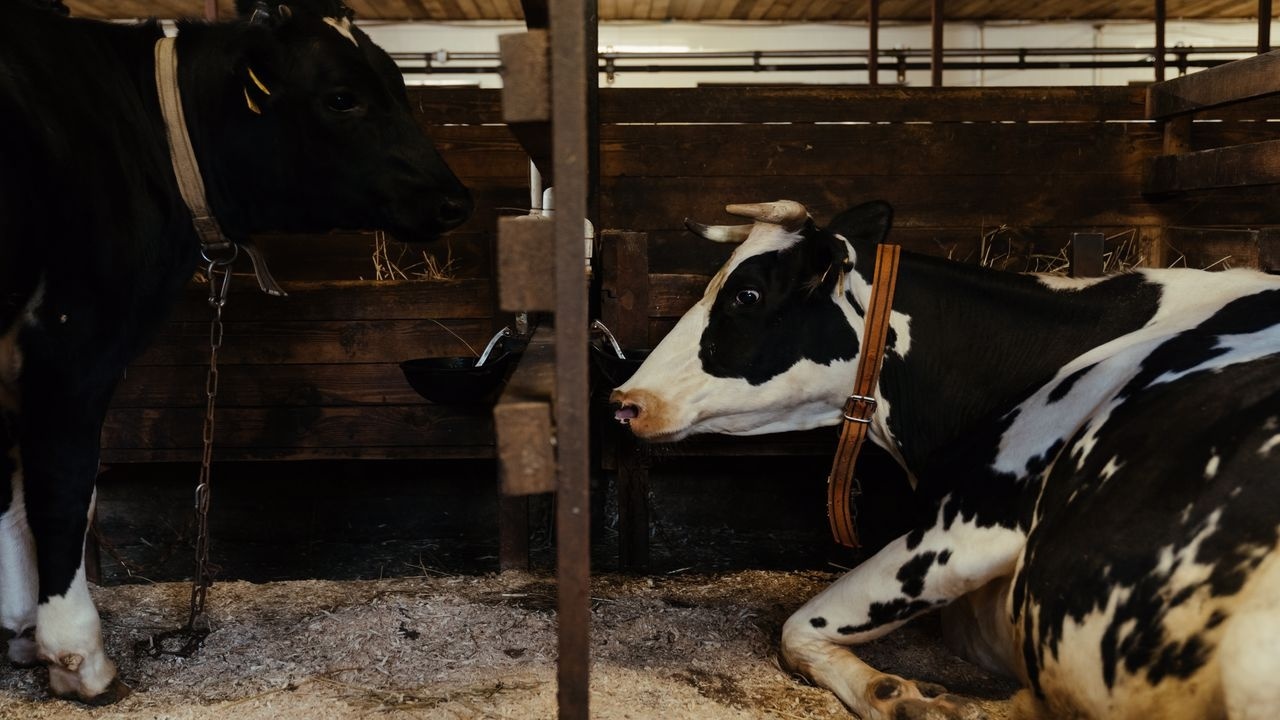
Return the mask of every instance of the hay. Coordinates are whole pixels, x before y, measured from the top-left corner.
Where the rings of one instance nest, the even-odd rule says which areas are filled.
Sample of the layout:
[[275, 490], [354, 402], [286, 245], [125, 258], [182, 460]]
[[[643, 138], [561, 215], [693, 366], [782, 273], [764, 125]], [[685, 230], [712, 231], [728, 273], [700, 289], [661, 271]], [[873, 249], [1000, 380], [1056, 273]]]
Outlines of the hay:
[[[41, 670], [8, 670], [0, 674], [0, 717], [36, 720], [159, 718], [166, 720], [384, 718], [537, 718], [555, 715], [555, 586], [550, 577], [511, 573], [481, 577], [446, 576], [359, 582], [301, 581], [257, 585], [241, 582], [217, 584], [210, 594], [213, 631], [195, 658], [153, 657], [137, 649], [152, 634], [178, 624], [187, 600], [187, 586], [178, 583], [93, 589], [102, 614], [107, 647], [136, 693], [114, 707], [93, 709], [43, 698]], [[600, 718], [775, 718], [800, 720], [849, 717], [843, 707], [827, 691], [807, 686], [780, 670], [775, 653], [780, 624], [794, 608], [834, 579], [832, 574], [749, 571], [719, 576], [597, 577], [593, 585], [592, 716]], [[1013, 689], [949, 655], [938, 645], [935, 626], [927, 622], [898, 631], [860, 653], [883, 669], [949, 685], [952, 689], [1001, 699]], [[1003, 702], [987, 701], [994, 718], [1003, 717]]]

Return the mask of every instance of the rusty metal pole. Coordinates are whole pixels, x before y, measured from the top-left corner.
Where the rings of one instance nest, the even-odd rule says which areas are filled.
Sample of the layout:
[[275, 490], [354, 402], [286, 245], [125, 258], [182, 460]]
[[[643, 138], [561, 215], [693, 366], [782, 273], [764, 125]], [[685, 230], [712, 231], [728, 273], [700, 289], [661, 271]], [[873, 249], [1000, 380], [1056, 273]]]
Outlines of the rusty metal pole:
[[555, 337], [556, 381], [553, 407], [558, 465], [557, 515], [558, 655], [558, 707], [560, 720], [589, 720], [590, 559], [589, 548], [589, 438], [587, 376], [588, 323], [584, 241], [589, 163], [587, 76], [597, 76], [595, 47], [586, 48], [587, 26], [596, 13], [587, 11], [590, 0], [559, 0], [548, 4], [551, 46], [552, 138], [556, 190], [555, 235]]
[[1259, 0], [1258, 21], [1258, 53], [1261, 54], [1271, 51], [1270, 38], [1270, 34], [1272, 15], [1272, 0]]
[[874, 86], [878, 85], [878, 72], [879, 32], [880, 0], [869, 0], [868, 10], [869, 42], [868, 59], [867, 63], [869, 80], [869, 85]]
[[1154, 58], [1155, 82], [1163, 82], [1166, 78], [1166, 0], [1155, 0], [1155, 45]]
[[931, 20], [932, 28], [931, 59], [931, 83], [933, 87], [941, 87], [943, 80], [943, 37], [944, 15], [944, 0], [932, 0], [932, 16]]

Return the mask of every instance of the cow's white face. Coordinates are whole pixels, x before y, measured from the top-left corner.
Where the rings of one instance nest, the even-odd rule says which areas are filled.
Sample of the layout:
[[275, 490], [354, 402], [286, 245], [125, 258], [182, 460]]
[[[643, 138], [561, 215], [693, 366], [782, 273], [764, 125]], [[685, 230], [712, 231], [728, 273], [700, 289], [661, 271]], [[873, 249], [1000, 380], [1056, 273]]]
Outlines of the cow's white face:
[[[756, 222], [746, 239], [710, 283], [700, 301], [688, 311], [633, 376], [613, 393], [612, 400], [620, 406], [616, 416], [642, 438], [669, 441], [700, 433], [747, 435], [814, 428], [835, 423], [853, 381], [862, 321], [851, 300], [866, 286], [851, 270], [854, 250], [844, 238], [807, 223], [793, 229], [769, 222]], [[888, 207], [878, 203], [868, 219], [881, 238], [888, 227]]]

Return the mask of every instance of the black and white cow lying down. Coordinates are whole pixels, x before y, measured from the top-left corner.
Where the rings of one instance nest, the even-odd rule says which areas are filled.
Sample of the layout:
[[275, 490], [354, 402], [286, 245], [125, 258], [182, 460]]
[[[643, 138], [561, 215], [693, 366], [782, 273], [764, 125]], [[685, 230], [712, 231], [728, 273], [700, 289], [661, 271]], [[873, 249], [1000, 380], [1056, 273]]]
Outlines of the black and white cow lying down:
[[[1145, 270], [1086, 280], [1007, 274], [904, 252], [871, 437], [899, 460], [930, 509], [926, 520], [802, 606], [782, 629], [782, 654], [788, 666], [830, 690], [862, 718], [976, 717], [976, 705], [868, 667], [849, 648], [884, 635], [918, 615], [942, 607], [945, 639], [959, 654], [990, 670], [1022, 679], [1026, 687], [1015, 706], [1026, 716], [1060, 718], [1280, 718], [1280, 570], [1274, 550], [1280, 525], [1280, 279], [1251, 271]], [[704, 293], [630, 380], [614, 392], [618, 417], [642, 437], [667, 441], [707, 432], [747, 435], [836, 424], [853, 382], [876, 246], [889, 232], [891, 211], [884, 203], [862, 204], [819, 229], [798, 203], [785, 202], [733, 208], [758, 221], [753, 226], [700, 228], [707, 237], [744, 240]]]
[[[161, 323], [176, 294], [194, 273], [200, 247], [171, 168], [154, 76], [153, 44], [163, 35], [157, 23], [126, 26], [65, 18], [36, 1], [0, 0], [0, 388], [0, 625], [12, 663], [46, 662], [53, 693], [90, 702], [111, 702], [126, 692], [102, 648], [98, 617], [84, 581], [82, 548], [98, 467], [100, 430], [116, 381]], [[324, 231], [333, 228], [384, 228], [404, 240], [429, 240], [467, 219], [472, 199], [414, 122], [400, 74], [390, 58], [350, 23], [350, 12], [337, 0], [275, 0], [254, 4], [240, 0], [241, 15], [258, 10], [253, 22], [179, 23], [176, 43], [183, 107], [212, 208], [229, 237], [239, 240], [256, 231]]]

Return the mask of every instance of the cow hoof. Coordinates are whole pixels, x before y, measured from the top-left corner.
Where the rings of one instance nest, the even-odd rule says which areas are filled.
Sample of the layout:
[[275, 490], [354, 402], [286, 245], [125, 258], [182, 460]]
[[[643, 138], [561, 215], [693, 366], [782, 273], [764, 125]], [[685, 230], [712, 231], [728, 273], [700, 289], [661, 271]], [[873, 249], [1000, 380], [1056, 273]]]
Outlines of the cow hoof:
[[[62, 657], [61, 662], [48, 664], [50, 694], [56, 697], [95, 706], [110, 705], [126, 697], [131, 693], [131, 689], [117, 677], [113, 677], [101, 691], [95, 692], [85, 686], [81, 676], [83, 658], [78, 655], [70, 654]], [[110, 668], [114, 676], [114, 666]]]
[[895, 701], [886, 715], [893, 720], [989, 720], [985, 711], [973, 701], [956, 695], [944, 694], [933, 698], [924, 699], [918, 698], [905, 698]]
[[907, 681], [898, 677], [885, 675], [867, 685], [868, 698], [872, 707], [879, 711], [880, 717], [896, 720], [987, 720], [987, 714], [974, 701], [947, 692], [945, 688], [933, 683]]
[[21, 632], [15, 632], [6, 628], [0, 628], [0, 638], [6, 642], [6, 656], [13, 667], [24, 668], [34, 667], [39, 664], [37, 654], [37, 647], [35, 639], [35, 628], [31, 627]]

